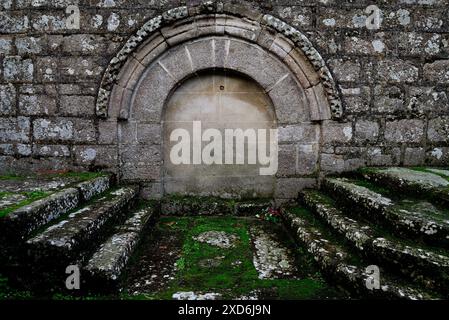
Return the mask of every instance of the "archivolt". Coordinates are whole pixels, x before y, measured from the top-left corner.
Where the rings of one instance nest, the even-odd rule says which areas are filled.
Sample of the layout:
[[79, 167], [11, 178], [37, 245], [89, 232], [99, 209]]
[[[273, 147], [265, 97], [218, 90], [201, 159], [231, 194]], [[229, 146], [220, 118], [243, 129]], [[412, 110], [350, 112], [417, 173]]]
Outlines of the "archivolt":
[[[264, 15], [248, 10], [243, 6], [227, 4], [217, 2], [204, 4], [194, 8], [180, 7], [168, 11], [148, 21], [128, 40], [124, 46], [110, 62], [104, 74], [97, 97], [96, 110], [98, 116], [102, 117], [115, 116], [123, 118], [128, 118], [127, 110], [122, 108], [124, 102], [129, 103], [134, 88], [148, 66], [171, 48], [178, 47], [183, 43], [197, 39], [224, 36], [241, 39], [263, 49], [281, 61], [292, 73], [306, 94], [310, 111], [310, 121], [342, 118], [343, 108], [332, 76], [323, 59], [311, 43], [302, 33], [280, 20], [270, 15]], [[227, 65], [211, 65], [210, 67], [218, 67], [227, 68]], [[272, 88], [265, 87], [267, 91]]]

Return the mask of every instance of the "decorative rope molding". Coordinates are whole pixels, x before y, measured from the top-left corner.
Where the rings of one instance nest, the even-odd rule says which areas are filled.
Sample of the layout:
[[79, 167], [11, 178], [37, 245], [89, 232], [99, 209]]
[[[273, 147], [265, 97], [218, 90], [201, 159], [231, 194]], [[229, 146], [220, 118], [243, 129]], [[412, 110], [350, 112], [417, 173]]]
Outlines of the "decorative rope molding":
[[109, 99], [113, 88], [117, 81], [119, 72], [130, 56], [149, 36], [163, 27], [186, 18], [198, 16], [204, 14], [214, 14], [225, 13], [233, 16], [242, 17], [255, 23], [271, 28], [280, 33], [292, 41], [298, 49], [300, 49], [311, 64], [319, 76], [326, 93], [330, 108], [331, 114], [333, 119], [340, 119], [343, 115], [343, 107], [333, 78], [324, 60], [305, 35], [293, 27], [279, 19], [267, 14], [263, 15], [240, 5], [209, 1], [198, 6], [189, 8], [186, 6], [178, 7], [167, 11], [151, 19], [147, 22], [132, 36], [127, 41], [117, 54], [110, 62], [104, 73], [98, 93], [96, 104], [96, 114], [100, 117], [107, 117]]

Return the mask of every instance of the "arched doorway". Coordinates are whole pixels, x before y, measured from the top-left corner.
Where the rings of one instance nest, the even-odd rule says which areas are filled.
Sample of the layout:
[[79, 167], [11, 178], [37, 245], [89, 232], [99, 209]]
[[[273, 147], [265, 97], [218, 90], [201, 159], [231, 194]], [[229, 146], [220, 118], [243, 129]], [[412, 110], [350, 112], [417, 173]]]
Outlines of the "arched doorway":
[[[270, 197], [274, 195], [275, 175], [261, 175], [261, 166], [258, 156], [257, 141], [266, 147], [266, 155], [276, 150], [270, 150], [270, 129], [276, 129], [276, 117], [272, 103], [263, 89], [253, 80], [240, 74], [223, 71], [206, 71], [188, 79], [175, 89], [165, 107], [163, 125], [163, 157], [164, 161], [163, 184], [165, 193], [212, 195], [224, 197]], [[187, 139], [188, 146], [180, 148], [183, 139]], [[182, 132], [189, 133], [183, 136]], [[197, 147], [192, 146], [196, 143]]]
[[[212, 70], [226, 70], [226, 74], [236, 74], [252, 82], [271, 103], [273, 118], [279, 130], [279, 170], [274, 177], [274, 183], [259, 183], [254, 180], [256, 194], [273, 194], [276, 199], [293, 199], [301, 188], [314, 185], [319, 175], [321, 123], [341, 119], [343, 111], [335, 83], [324, 61], [307, 38], [302, 33], [272, 16], [253, 13], [243, 17], [247, 12], [238, 10], [238, 5], [228, 8], [212, 5], [189, 11], [186, 6], [173, 9], [148, 21], [124, 46], [111, 61], [104, 74], [97, 98], [97, 115], [108, 123], [108, 127], [117, 126], [117, 146], [119, 178], [124, 181], [138, 182], [154, 194], [162, 195], [166, 192], [189, 191], [202, 193], [197, 179], [169, 185], [165, 183], [176, 176], [176, 169], [165, 167], [164, 132], [165, 111], [182, 92], [176, 89], [185, 85], [199, 86], [195, 79], [199, 79]], [[213, 176], [220, 176], [220, 170], [215, 167]], [[258, 189], [261, 185], [268, 186], [266, 190]], [[216, 184], [216, 179], [211, 177], [211, 184]], [[225, 180], [221, 180], [221, 184], [226, 185]], [[209, 185], [203, 181], [203, 187]]]

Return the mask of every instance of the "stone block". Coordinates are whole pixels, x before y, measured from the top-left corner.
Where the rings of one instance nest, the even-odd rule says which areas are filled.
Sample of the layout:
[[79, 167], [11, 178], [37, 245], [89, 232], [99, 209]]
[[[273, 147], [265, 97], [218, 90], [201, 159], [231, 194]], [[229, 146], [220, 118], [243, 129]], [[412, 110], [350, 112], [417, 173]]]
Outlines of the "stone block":
[[337, 59], [333, 59], [328, 62], [329, 66], [335, 77], [337, 81], [348, 82], [357, 82], [360, 77], [361, 68], [360, 64], [357, 60]]
[[430, 63], [425, 64], [423, 68], [424, 73], [423, 74], [425, 80], [431, 82], [438, 84], [439, 83], [449, 84], [449, 60], [437, 60], [436, 62]]
[[315, 187], [317, 183], [316, 179], [312, 178], [279, 178], [276, 182], [275, 194], [275, 198], [286, 199], [296, 199], [300, 191], [306, 188], [310, 188]]
[[341, 155], [329, 154], [321, 154], [320, 165], [320, 169], [325, 172], [328, 173], [339, 173], [344, 171], [345, 169], [345, 161], [343, 156]]
[[115, 144], [117, 141], [117, 127], [118, 125], [116, 121], [100, 121], [98, 125], [99, 136], [98, 140], [99, 144]]
[[159, 124], [155, 124], [137, 123], [137, 141], [138, 143], [147, 144], [162, 144], [162, 138], [161, 125]]
[[96, 133], [97, 131], [95, 125], [95, 121], [93, 120], [88, 120], [80, 118], [70, 118], [70, 119], [73, 123], [73, 130], [74, 128], [73, 137], [75, 142], [80, 143], [91, 143], [96, 142]]
[[70, 157], [71, 153], [69, 147], [65, 145], [48, 145], [34, 144], [32, 150], [33, 155], [37, 157], [56, 157], [54, 158], [63, 157]]
[[91, 96], [66, 95], [65, 95], [60, 95], [60, 111], [61, 115], [68, 116], [93, 116], [95, 113], [95, 97]]
[[322, 127], [323, 143], [346, 143], [351, 141], [353, 136], [353, 131], [351, 123], [342, 123], [331, 121], [324, 121]]
[[407, 166], [422, 166], [424, 163], [426, 154], [424, 148], [406, 148], [404, 154], [404, 165]]
[[[162, 112], [166, 97], [175, 85], [176, 81], [172, 79], [160, 65], [156, 64], [149, 68], [140, 85], [136, 90], [133, 108], [134, 112], [131, 116], [130, 120], [139, 120], [144, 119], [147, 121], [151, 121], [160, 122]], [[138, 119], [133, 119], [133, 115], [138, 115]]]
[[38, 118], [33, 121], [33, 135], [34, 139], [41, 141], [69, 141], [73, 139], [74, 135], [74, 123], [70, 119], [60, 118], [54, 118], [50, 119], [42, 118]]
[[227, 67], [251, 76], [254, 79], [264, 88], [268, 90], [289, 73], [288, 69], [280, 62], [272, 57], [269, 53], [257, 46], [252, 44], [237, 40], [230, 40], [229, 48], [229, 52], [226, 65]]
[[8, 56], [3, 59], [3, 74], [6, 81], [13, 82], [31, 82], [33, 79], [34, 65], [31, 59], [26, 59], [19, 56]]
[[310, 115], [307, 98], [303, 89], [298, 86], [292, 76], [289, 75], [281, 81], [267, 93], [276, 107], [276, 115], [280, 124], [304, 122], [310, 120]]
[[29, 138], [30, 130], [30, 121], [28, 117], [15, 117], [13, 118], [0, 118], [0, 142], [20, 142], [25, 143], [30, 141], [30, 136]]
[[280, 143], [287, 142], [313, 143], [318, 143], [320, 130], [319, 125], [313, 124], [304, 123], [302, 124], [288, 125], [278, 126], [278, 139]]
[[374, 121], [364, 120], [358, 120], [355, 125], [355, 137], [356, 141], [361, 142], [375, 142], [378, 140], [379, 136], [379, 123]]
[[20, 115], [35, 116], [55, 115], [57, 108], [56, 102], [56, 98], [48, 95], [22, 95], [22, 93], [19, 97], [19, 101], [18, 108], [19, 106], [19, 111]]
[[13, 47], [13, 41], [11, 38], [3, 36], [1, 36], [0, 39], [0, 55], [7, 55], [11, 54]]
[[38, 54], [42, 52], [44, 47], [45, 47], [46, 43], [45, 39], [42, 37], [33, 37], [29, 36], [31, 37], [24, 37], [16, 38], [15, 43], [17, 50], [18, 55], [22, 56], [25, 55], [34, 54]]
[[427, 134], [428, 141], [433, 142], [445, 142], [445, 143], [449, 142], [449, 116], [444, 116], [440, 117], [429, 120]]
[[296, 172], [297, 162], [297, 146], [294, 144], [287, 145], [280, 145], [278, 149], [278, 170], [276, 176], [280, 177], [287, 176], [294, 176]]
[[298, 152], [297, 153], [297, 165], [296, 174], [301, 175], [311, 175], [316, 173], [318, 168], [319, 150], [319, 146], [317, 142], [312, 144], [301, 144], [297, 145]]
[[0, 85], [0, 115], [12, 115], [15, 113], [16, 107], [16, 91], [15, 87], [11, 84], [7, 84], [5, 85]]
[[396, 59], [390, 59], [386, 60], [383, 60], [378, 63], [378, 80], [394, 83], [399, 83], [403, 82], [408, 83], [413, 83], [417, 81], [418, 77], [419, 70], [414, 64], [409, 61], [402, 60]]
[[439, 88], [435, 87], [408, 87], [408, 96], [410, 97], [406, 103], [407, 109], [411, 111], [415, 114], [438, 114], [446, 112], [448, 109], [449, 102], [448, 95], [445, 91]]
[[409, 142], [413, 142], [417, 143], [422, 141], [424, 137], [424, 122], [421, 120], [413, 120], [403, 119], [405, 120], [388, 121], [386, 122], [385, 135], [385, 139], [390, 142], [399, 143]]
[[64, 36], [62, 43], [62, 52], [69, 54], [95, 54], [103, 52], [106, 50], [106, 40], [104, 36], [91, 34], [72, 34], [74, 35]]
[[50, 82], [55, 82], [59, 80], [59, 75], [58, 64], [59, 58], [50, 56], [45, 57], [36, 57], [36, 77], [39, 82], [47, 83]]
[[401, 112], [404, 108], [404, 95], [402, 91], [399, 87], [393, 86], [387, 86], [379, 85], [374, 87], [374, 100], [373, 111], [379, 113], [392, 114]]

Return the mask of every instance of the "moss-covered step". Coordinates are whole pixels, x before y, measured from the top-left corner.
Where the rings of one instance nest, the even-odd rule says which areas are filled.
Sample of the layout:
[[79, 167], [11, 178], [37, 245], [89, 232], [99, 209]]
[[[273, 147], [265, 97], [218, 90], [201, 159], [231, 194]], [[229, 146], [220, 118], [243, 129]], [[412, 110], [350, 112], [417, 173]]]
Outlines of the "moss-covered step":
[[102, 175], [82, 182], [78, 182], [70, 187], [52, 193], [47, 196], [15, 209], [0, 217], [0, 233], [5, 241], [12, 241], [23, 240], [28, 237], [31, 233], [80, 205], [83, 201], [87, 201], [110, 188], [113, 177], [110, 175]]
[[412, 280], [420, 283], [425, 287], [442, 292], [449, 297], [449, 258], [447, 255], [449, 251], [437, 250], [433, 248], [422, 246], [402, 240], [388, 234], [375, 226], [371, 227], [369, 224], [362, 220], [355, 220], [345, 215], [342, 211], [338, 209], [336, 203], [328, 196], [316, 190], [303, 190], [300, 194], [300, 200], [305, 206], [317, 215], [329, 226], [346, 238], [347, 242], [351, 244], [364, 255], [370, 257], [374, 260], [390, 266]]
[[241, 200], [225, 199], [214, 197], [200, 197], [176, 195], [171, 195], [161, 199], [161, 214], [168, 216], [209, 216], [218, 215], [223, 216], [227, 215], [244, 216], [254, 216], [261, 213], [264, 210], [272, 206], [271, 200], [267, 199]]
[[[431, 293], [430, 294], [406, 282], [402, 279], [390, 274], [381, 266], [372, 261], [366, 260], [352, 250], [345, 242], [344, 238], [340, 238], [337, 234], [331, 232], [326, 225], [314, 218], [313, 214], [306, 209], [301, 207], [281, 208], [282, 216], [285, 224], [292, 232], [294, 237], [311, 253], [321, 269], [340, 285], [354, 292], [357, 296], [371, 298], [406, 299], [431, 299], [439, 297]], [[372, 284], [372, 275], [369, 268], [377, 265], [380, 271], [379, 284], [379, 288], [374, 288], [367, 284]]]
[[322, 185], [323, 189], [340, 203], [350, 210], [348, 212], [356, 211], [374, 222], [380, 223], [394, 231], [396, 235], [445, 246], [449, 241], [449, 212], [438, 208], [426, 201], [409, 199], [403, 200], [393, 200], [392, 197], [386, 196], [382, 191], [354, 180], [343, 178], [326, 178]]
[[392, 189], [401, 192], [430, 199], [434, 201], [449, 204], [449, 177], [446, 172], [449, 172], [448, 170], [437, 169], [433, 168], [407, 168], [394, 167], [390, 168], [366, 168], [359, 171], [365, 178], [371, 181], [387, 186]]
[[64, 219], [50, 226], [27, 241], [31, 258], [42, 266], [47, 265], [53, 267], [73, 262], [78, 262], [86, 258], [85, 254], [106, 238], [109, 234], [108, 232], [115, 224], [123, 221], [126, 216], [126, 212], [132, 204], [138, 193], [138, 186], [127, 186], [108, 192], [99, 198], [93, 200], [83, 207], [72, 212]]
[[88, 275], [87, 286], [93, 290], [100, 291], [117, 289], [119, 285], [124, 271], [132, 255], [135, 251], [139, 243], [144, 237], [150, 226], [155, 219], [157, 214], [157, 209], [155, 204], [151, 204], [145, 203], [131, 213], [128, 219], [122, 224], [116, 227], [113, 235], [108, 238], [95, 252], [89, 260], [85, 268]]

